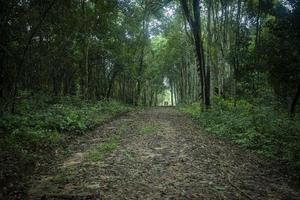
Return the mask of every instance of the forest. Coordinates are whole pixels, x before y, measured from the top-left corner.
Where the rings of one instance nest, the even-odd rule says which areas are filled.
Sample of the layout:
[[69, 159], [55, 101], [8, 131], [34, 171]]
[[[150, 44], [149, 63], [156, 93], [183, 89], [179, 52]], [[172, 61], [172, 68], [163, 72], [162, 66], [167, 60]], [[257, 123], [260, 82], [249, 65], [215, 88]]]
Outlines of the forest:
[[[232, 199], [264, 199], [297, 199], [300, 195], [300, 8], [300, 1], [296, 0], [63, 0], [0, 0], [0, 9], [0, 199], [96, 199], [95, 190], [104, 199], [170, 199]], [[140, 170], [159, 163], [159, 170], [168, 171], [165, 161], [171, 159], [175, 166], [188, 170], [188, 161], [181, 163], [181, 152], [197, 167], [207, 165], [211, 167], [188, 171], [207, 183], [184, 182], [184, 172], [180, 170], [180, 177], [161, 179], [160, 172], [154, 171], [152, 183], [142, 176], [115, 188], [108, 183], [115, 181], [113, 174], [130, 172], [130, 167]], [[113, 166], [105, 179], [99, 179], [94, 189], [95, 181], [86, 171], [94, 171], [99, 178], [103, 163]], [[140, 188], [138, 181], [146, 185], [174, 182], [160, 187], [160, 197], [155, 196], [157, 191]], [[80, 163], [68, 170], [57, 167], [70, 160], [76, 163], [74, 155], [81, 155]], [[227, 182], [217, 186], [218, 179], [199, 175], [200, 171], [204, 174], [225, 174]], [[53, 187], [40, 177], [51, 172]], [[81, 185], [72, 190], [67, 185], [76, 183], [75, 177], [80, 177]], [[268, 192], [261, 191], [251, 182], [269, 186]], [[178, 188], [169, 186], [181, 182], [181, 188], [189, 188], [180, 193]], [[237, 165], [246, 167], [245, 171], [235, 171]], [[193, 187], [204, 188], [202, 196]], [[254, 168], [264, 171], [256, 177]], [[229, 169], [225, 172], [204, 171], [209, 170]], [[165, 152], [160, 149], [156, 145], [165, 145]], [[127, 158], [126, 162], [117, 164], [123, 157]], [[90, 166], [99, 164], [98, 171]], [[123, 179], [131, 180], [131, 174]], [[37, 187], [46, 184], [49, 188]], [[202, 162], [196, 155], [203, 156]], [[207, 150], [198, 152], [205, 146]], [[149, 159], [143, 160], [147, 153]], [[55, 173], [58, 168], [63, 172]], [[177, 152], [175, 158], [171, 152]], [[124, 169], [116, 168], [125, 165]], [[253, 180], [246, 178], [253, 176]]]

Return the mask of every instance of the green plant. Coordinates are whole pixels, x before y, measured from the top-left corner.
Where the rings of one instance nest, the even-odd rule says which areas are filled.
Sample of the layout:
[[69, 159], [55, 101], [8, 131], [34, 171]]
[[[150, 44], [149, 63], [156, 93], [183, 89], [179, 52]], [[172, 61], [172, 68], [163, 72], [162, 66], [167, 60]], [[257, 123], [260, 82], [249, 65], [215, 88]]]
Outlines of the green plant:
[[158, 124], [148, 123], [150, 124], [146, 123], [148, 124], [142, 124], [142, 126], [140, 130], [140, 133], [143, 134], [150, 134], [156, 132], [160, 127], [160, 125]]
[[223, 137], [229, 138], [243, 147], [254, 150], [258, 153], [271, 158], [281, 160], [289, 163], [289, 165], [295, 168], [300, 168], [300, 126], [299, 119], [291, 120], [286, 114], [275, 111], [272, 107], [263, 105], [253, 105], [244, 100], [237, 101], [235, 107], [233, 101], [219, 98], [214, 98], [214, 105], [210, 110], [203, 112], [200, 111], [200, 104], [196, 103], [191, 105], [185, 105], [179, 108], [183, 112], [187, 113], [203, 127], [204, 127], [206, 131]]
[[105, 155], [111, 152], [117, 148], [119, 141], [119, 137], [115, 135], [110, 138], [110, 139], [96, 147], [86, 152], [86, 157], [89, 161], [96, 162], [102, 160]]

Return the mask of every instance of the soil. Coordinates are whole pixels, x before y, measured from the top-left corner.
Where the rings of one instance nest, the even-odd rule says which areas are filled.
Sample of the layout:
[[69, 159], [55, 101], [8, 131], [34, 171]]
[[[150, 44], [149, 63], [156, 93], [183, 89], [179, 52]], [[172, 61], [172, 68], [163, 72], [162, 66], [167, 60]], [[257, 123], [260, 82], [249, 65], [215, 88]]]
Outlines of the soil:
[[251, 151], [243, 149], [228, 141], [206, 133], [199, 128], [189, 117], [170, 107], [157, 107], [131, 112], [100, 127], [96, 130], [78, 139], [77, 143], [65, 150], [70, 152], [70, 156], [62, 160], [55, 165], [37, 173], [32, 181], [31, 188], [28, 195], [29, 199], [107, 199], [111, 200], [120, 199], [226, 199], [232, 200], [239, 199], [282, 199], [287, 200], [300, 199], [300, 187], [295, 185], [291, 186], [292, 182], [288, 176], [280, 172], [280, 170], [273, 162], [260, 157]]

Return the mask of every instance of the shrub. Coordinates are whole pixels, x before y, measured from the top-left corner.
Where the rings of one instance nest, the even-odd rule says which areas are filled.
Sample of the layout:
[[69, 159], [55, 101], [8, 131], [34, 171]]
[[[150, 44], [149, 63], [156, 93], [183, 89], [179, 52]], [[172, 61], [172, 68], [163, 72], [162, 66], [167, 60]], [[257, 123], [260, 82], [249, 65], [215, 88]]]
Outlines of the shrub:
[[289, 165], [298, 169], [300, 168], [300, 126], [299, 119], [292, 120], [283, 112], [275, 111], [272, 107], [264, 105], [256, 106], [244, 100], [237, 101], [235, 106], [233, 100], [226, 100], [219, 98], [215, 98], [213, 108], [202, 113], [198, 102], [191, 105], [185, 105], [180, 108], [183, 112], [190, 114], [206, 131], [220, 136], [229, 138], [244, 147], [254, 150], [259, 153], [271, 158], [287, 162]]
[[[19, 107], [18, 114], [4, 114], [0, 119], [1, 142], [0, 147], [1, 150], [7, 150], [37, 152], [46, 147], [52, 147], [63, 141], [65, 135], [81, 134], [103, 122], [105, 120], [121, 112], [127, 111], [131, 108], [117, 101], [103, 101], [91, 102], [79, 100], [78, 98], [66, 97], [55, 101], [57, 103], [52, 102], [45, 106], [45, 103], [41, 103], [39, 109], [34, 109], [30, 110], [27, 108], [32, 107], [33, 99], [27, 99], [27, 103], [25, 100], [20, 103]], [[26, 103], [31, 105], [26, 106]]]

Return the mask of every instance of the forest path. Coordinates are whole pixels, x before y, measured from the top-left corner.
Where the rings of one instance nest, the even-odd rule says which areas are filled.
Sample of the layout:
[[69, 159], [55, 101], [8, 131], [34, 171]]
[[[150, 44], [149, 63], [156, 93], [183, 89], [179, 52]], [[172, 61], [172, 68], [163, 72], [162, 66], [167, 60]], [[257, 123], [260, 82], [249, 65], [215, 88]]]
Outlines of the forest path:
[[49, 171], [37, 177], [33, 182], [32, 188], [29, 192], [30, 199], [53, 199], [192, 199], [299, 199], [300, 194], [287, 185], [288, 180], [279, 173], [274, 166], [259, 158], [254, 154], [226, 141], [204, 133], [185, 115], [172, 108], [150, 108], [129, 113], [100, 127], [95, 131], [88, 134], [78, 140], [78, 144], [70, 147], [71, 155], [56, 166], [51, 167]]

